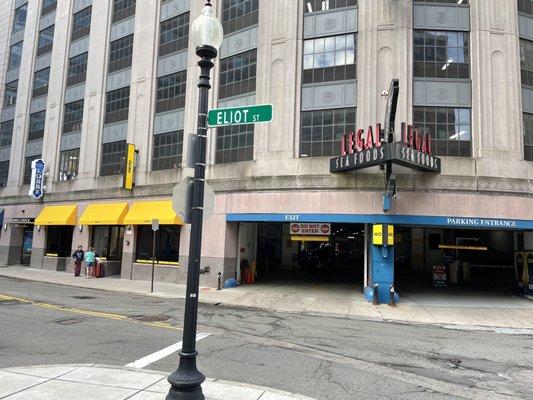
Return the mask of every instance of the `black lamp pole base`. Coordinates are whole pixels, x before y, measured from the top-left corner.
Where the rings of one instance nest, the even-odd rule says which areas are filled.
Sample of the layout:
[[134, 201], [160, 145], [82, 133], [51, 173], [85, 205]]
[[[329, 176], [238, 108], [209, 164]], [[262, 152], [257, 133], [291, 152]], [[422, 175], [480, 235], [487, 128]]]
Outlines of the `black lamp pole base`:
[[205, 380], [205, 376], [197, 370], [196, 361], [197, 353], [188, 354], [184, 353], [180, 353], [180, 362], [177, 370], [168, 377], [168, 380], [171, 385], [170, 390], [165, 400], [205, 400], [202, 390], [201, 385]]

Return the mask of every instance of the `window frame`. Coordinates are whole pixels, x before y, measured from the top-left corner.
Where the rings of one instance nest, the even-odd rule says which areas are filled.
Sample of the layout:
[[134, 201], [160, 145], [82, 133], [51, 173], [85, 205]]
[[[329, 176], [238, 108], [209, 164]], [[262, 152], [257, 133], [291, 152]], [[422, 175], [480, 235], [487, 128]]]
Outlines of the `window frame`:
[[7, 184], [9, 172], [10, 162], [10, 160], [0, 161], [0, 187], [5, 187]]
[[[71, 149], [65, 150], [60, 151], [59, 164], [58, 177], [58, 181], [65, 181], [76, 180], [78, 174], [79, 168], [79, 164], [80, 148]], [[68, 157], [68, 159], [65, 158]]]
[[[221, 22], [223, 26], [224, 35], [228, 35], [257, 25], [259, 17], [259, 0], [223, 0], [222, 7], [222, 15]], [[237, 15], [242, 7], [246, 9]], [[250, 8], [247, 12], [246, 8]]]
[[[224, 58], [219, 61], [219, 90], [218, 95], [219, 99], [227, 98], [248, 93], [252, 93], [256, 91], [257, 68], [257, 48]], [[237, 75], [240, 77], [238, 80]]]
[[[8, 65], [7, 67], [7, 71], [10, 71], [19, 68], [21, 64], [21, 60], [23, 48], [23, 40], [20, 41], [10, 46], [9, 57]], [[13, 53], [13, 50], [20, 45], [20, 54]], [[14, 54], [18, 57], [18, 61], [14, 62], [13, 63], [14, 58]]]
[[249, 161], [253, 160], [254, 146], [255, 124], [245, 124], [243, 125], [234, 125], [219, 127], [216, 130], [215, 164], [220, 164]]
[[14, 129], [14, 119], [12, 120], [8, 120], [0, 123], [0, 147], [6, 147], [11, 146]]
[[[50, 67], [47, 67], [40, 70], [36, 71], [35, 70], [33, 84], [32, 98], [35, 98], [47, 95], [48, 93], [50, 73]], [[46, 74], [46, 83], [38, 86], [37, 84], [41, 78], [44, 82], [44, 77]]]
[[133, 50], [134, 40], [134, 34], [132, 34], [125, 36], [110, 42], [109, 49], [108, 73], [111, 73], [123, 70], [131, 67], [132, 63]]
[[[46, 227], [46, 231], [45, 256], [67, 257], [71, 258], [72, 248], [73, 232], [74, 226], [64, 225], [50, 225]], [[54, 238], [54, 243], [49, 241]], [[53, 244], [55, 248], [52, 248], [52, 244]]]
[[[42, 4], [43, 4], [41, 12], [41, 17], [47, 15], [56, 10], [57, 6], [57, 0], [43, 0]], [[48, 3], [50, 4], [45, 4]]]
[[[91, 26], [92, 18], [92, 4], [87, 7], [73, 14], [72, 27], [71, 38], [71, 42], [75, 41], [89, 35]], [[87, 24], [81, 26], [80, 21], [81, 21]]]
[[[125, 231], [125, 226], [121, 225], [96, 225], [91, 228], [91, 245], [99, 255], [107, 261], [122, 261], [123, 249], [123, 243]], [[112, 241], [116, 241], [115, 245], [117, 251], [112, 254], [108, 250], [107, 254], [104, 254], [103, 250], [98, 249], [95, 240], [97, 230], [107, 230], [107, 250], [111, 248]], [[113, 238], [113, 230], [116, 230], [117, 232], [116, 238]]]
[[[44, 138], [44, 134], [46, 121], [46, 110], [42, 110], [29, 115], [28, 131], [28, 142], [39, 140]], [[41, 120], [37, 120], [38, 116], [43, 118]]]
[[23, 185], [29, 185], [31, 181], [31, 177], [32, 173], [31, 166], [33, 160], [36, 160], [42, 158], [42, 154], [31, 156], [26, 156], [25, 158], [25, 162], [23, 180]]
[[[160, 225], [159, 230], [155, 233], [156, 237], [156, 242], [155, 263], [173, 264], [178, 265], [180, 255], [179, 250], [180, 244], [181, 226], [177, 225]], [[150, 225], [137, 225], [137, 241], [135, 251], [135, 261], [138, 263], [151, 262], [153, 237], [154, 231], [152, 231]], [[172, 257], [165, 257], [161, 256], [161, 249], [168, 246], [162, 246], [163, 238], [162, 232], [165, 234], [165, 239], [170, 240], [170, 244], [175, 251], [177, 248], [177, 253], [170, 259]], [[139, 248], [142, 244], [148, 248], [145, 249]]]
[[[117, 22], [121, 21], [135, 14], [136, 4], [136, 0], [113, 0], [112, 22], [113, 24]], [[121, 3], [129, 3], [124, 6], [121, 4], [119, 9], [116, 7]]]
[[[119, 175], [123, 174], [127, 147], [126, 144], [126, 140], [121, 140], [102, 144], [102, 148], [100, 170], [100, 176], [108, 176]], [[113, 147], [115, 147], [112, 152], [107, 150]]]
[[[4, 97], [3, 108], [6, 108], [11, 107], [16, 105], [17, 98], [18, 92], [18, 79], [14, 80], [5, 84]], [[14, 96], [9, 94], [14, 92]]]
[[184, 130], [182, 129], [156, 134], [153, 135], [152, 154], [152, 171], [168, 170], [181, 168], [182, 161], [183, 141]]
[[[84, 99], [83, 99], [64, 104], [63, 123], [63, 128], [62, 133], [64, 134], [73, 132], [77, 132], [82, 130], [82, 126], [84, 113]], [[73, 107], [81, 105], [81, 108], [75, 109]], [[80, 117], [76, 119], [73, 117]]]
[[[156, 113], [166, 112], [171, 110], [180, 109], [185, 107], [186, 92], [187, 74], [187, 70], [183, 70], [163, 76], [157, 78], [156, 101]], [[167, 86], [166, 83], [172, 83]]]
[[[119, 122], [128, 120], [129, 109], [130, 93], [130, 86], [125, 87], [106, 92], [105, 115], [105, 124]], [[127, 93], [124, 97], [117, 97], [122, 93], [120, 92]], [[110, 98], [111, 97], [116, 97], [114, 98]]]
[[[186, 12], [163, 21], [160, 23], [159, 42], [159, 57], [165, 56], [177, 52], [188, 49], [190, 22], [190, 12]], [[167, 36], [176, 36], [171, 40], [164, 40]], [[171, 24], [171, 28], [165, 31], [162, 30], [169, 24]], [[180, 30], [184, 31], [184, 34], [180, 35]], [[175, 21], [176, 26], [173, 25]]]
[[[51, 25], [39, 31], [39, 34], [37, 42], [37, 51], [36, 56], [38, 57], [42, 55], [46, 54], [52, 51], [54, 41], [55, 29], [55, 25]], [[42, 34], [44, 33], [51, 30], [51, 38], [47, 38]], [[41, 42], [45, 42], [44, 44]]]
[[[86, 81], [86, 74], [88, 62], [88, 52], [84, 52], [68, 59], [67, 78], [67, 87], [73, 86], [82, 83]], [[83, 63], [78, 63], [78, 59], [82, 60], [83, 58]]]
[[[323, 0], [304, 0], [303, 4], [304, 10], [304, 15], [314, 14], [322, 12], [327, 12], [333, 10], [337, 11], [341, 9], [356, 7], [358, 6], [358, 0], [329, 0], [328, 8], [327, 10], [319, 9], [318, 5], [322, 6]], [[308, 3], [312, 4], [310, 9]]]
[[[13, 25], [12, 29], [12, 33], [16, 33], [24, 29], [25, 29], [26, 22], [27, 18], [27, 13], [28, 3], [26, 3], [22, 5], [15, 9]], [[24, 14], [23, 20], [24, 21], [20, 22], [20, 17], [17, 13], [22, 9], [24, 9], [25, 13]], [[19, 26], [18, 29], [14, 29], [18, 26]], [[22, 27], [19, 27], [21, 23]]]

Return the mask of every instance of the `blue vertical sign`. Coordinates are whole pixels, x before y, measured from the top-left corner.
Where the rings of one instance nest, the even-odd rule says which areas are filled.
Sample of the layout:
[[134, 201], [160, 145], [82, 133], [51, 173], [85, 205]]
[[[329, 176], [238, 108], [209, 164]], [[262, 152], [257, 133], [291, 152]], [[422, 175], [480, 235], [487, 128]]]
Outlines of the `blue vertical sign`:
[[39, 199], [43, 196], [44, 192], [44, 184], [45, 162], [41, 159], [37, 159], [32, 161], [32, 172], [30, 186], [29, 195], [35, 199]]

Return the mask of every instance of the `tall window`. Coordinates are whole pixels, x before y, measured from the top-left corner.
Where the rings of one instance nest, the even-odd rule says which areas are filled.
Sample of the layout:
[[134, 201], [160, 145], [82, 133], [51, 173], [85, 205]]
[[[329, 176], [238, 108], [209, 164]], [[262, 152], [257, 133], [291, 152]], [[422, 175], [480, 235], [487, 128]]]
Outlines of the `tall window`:
[[247, 161], [253, 159], [254, 133], [254, 125], [252, 124], [245, 125], [229, 126], [217, 128], [216, 163], [223, 163]]
[[523, 113], [524, 135], [524, 156], [525, 160], [529, 161], [533, 161], [533, 114], [527, 113]]
[[126, 145], [126, 140], [116, 142], [106, 143], [102, 145], [102, 158], [100, 174], [102, 176], [122, 174], [124, 170], [125, 157]]
[[92, 6], [90, 6], [74, 14], [73, 19], [73, 25], [72, 29], [71, 40], [74, 41], [81, 38], [86, 36], [90, 34], [90, 29], [92, 10]]
[[257, 48], [249, 51], [225, 58], [220, 60], [220, 76], [219, 99], [221, 99], [255, 91], [256, 87], [256, 76]]
[[469, 108], [424, 107], [413, 107], [413, 124], [415, 128], [419, 128], [422, 133], [427, 133], [431, 134], [432, 140], [432, 153], [438, 156], [454, 156], [471, 157], [471, 112]]
[[91, 246], [94, 247], [99, 256], [104, 258], [109, 261], [122, 261], [122, 256], [123, 242], [125, 227], [123, 226], [94, 226], [92, 231], [91, 242]]
[[136, 14], [135, 13], [136, 0], [113, 0], [113, 11], [112, 22], [114, 23], [120, 21], [129, 17]]
[[27, 15], [27, 8], [28, 4], [26, 3], [19, 7], [15, 10], [14, 21], [12, 32], [15, 33], [25, 28], [26, 19]]
[[106, 106], [105, 123], [111, 123], [123, 121], [128, 119], [130, 87], [121, 88], [106, 93]]
[[0, 187], [5, 187], [7, 184], [9, 169], [10, 161], [8, 160], [6, 161], [0, 162]]
[[356, 34], [343, 35], [311, 39], [304, 41], [304, 60], [303, 83], [316, 83], [352, 79], [356, 79]]
[[74, 132], [82, 130], [83, 112], [84, 106], [84, 99], [65, 104], [63, 132], [64, 133]]
[[34, 98], [42, 96], [48, 94], [49, 77], [50, 71], [50, 67], [35, 72], [34, 77], [33, 93], [32, 96]]
[[16, 104], [18, 85], [18, 80], [16, 80], [6, 84], [5, 86], [4, 107], [10, 107], [15, 105]]
[[416, 30], [413, 32], [414, 38], [414, 77], [445, 78], [461, 78], [466, 79], [470, 78], [469, 36], [469, 32], [435, 31], [426, 31]]
[[46, 110], [30, 114], [29, 122], [29, 126], [28, 141], [38, 140], [43, 138], [44, 134], [45, 123], [46, 117]]
[[[162, 262], [167, 263], [179, 263], [179, 252], [180, 230], [180, 226], [161, 225], [156, 234], [156, 238], [155, 259], [156, 263]], [[151, 262], [153, 233], [151, 226], [145, 225], [140, 225], [136, 227], [138, 236], [136, 251], [136, 262]]]
[[182, 160], [183, 130], [179, 130], [155, 135], [153, 149], [152, 170], [163, 170], [180, 168]]
[[48, 226], [46, 229], [46, 255], [50, 256], [61, 257], [71, 257], [72, 246], [73, 226]]
[[335, 9], [348, 7], [357, 6], [357, 0], [326, 0], [328, 1], [320, 0], [304, 0], [304, 13], [310, 13], [324, 11]]
[[22, 51], [23, 45], [23, 41], [21, 41], [11, 46], [10, 51], [8, 67], [8, 71], [19, 67], [21, 62]]
[[53, 46], [54, 30], [54, 25], [40, 31], [39, 34], [37, 52], [37, 56], [45, 54], [51, 51]]
[[258, 14], [259, 0], [224, 0], [222, 8], [222, 21], [224, 33], [226, 35], [236, 31], [238, 31], [257, 24], [258, 22]]
[[518, 0], [518, 11], [525, 14], [529, 15], [533, 15], [533, 1], [531, 0]]
[[340, 155], [340, 149], [339, 145], [342, 135], [356, 130], [356, 108], [342, 108], [340, 109], [334, 109], [307, 111], [302, 112], [301, 119], [301, 134], [300, 155], [311, 157]]
[[56, 9], [57, 5], [57, 0], [43, 0], [42, 5], [42, 9], [41, 16], [43, 16], [50, 13]]
[[67, 82], [67, 86], [72, 86], [86, 81], [86, 74], [87, 68], [88, 54], [89, 53], [85, 52], [69, 59], [68, 72]]
[[108, 71], [109, 73], [121, 70], [130, 67], [132, 62], [133, 42], [133, 34], [124, 37], [116, 40], [110, 43], [110, 47], [109, 62]]
[[4, 122], [0, 124], [0, 147], [10, 146], [11, 145], [14, 126], [14, 120], [10, 120]]
[[185, 103], [186, 85], [187, 71], [185, 70], [157, 78], [157, 96], [156, 111], [157, 113], [184, 107]]
[[533, 42], [525, 39], [520, 39], [520, 57], [521, 77], [521, 81], [522, 85], [533, 86]]
[[163, 56], [175, 52], [186, 49], [188, 46], [189, 22], [189, 12], [188, 12], [163, 21], [160, 25], [160, 35], [159, 56]]
[[80, 148], [76, 149], [61, 151], [60, 155], [59, 174], [59, 181], [63, 181], [76, 179], [78, 173], [79, 161], [79, 156]]
[[31, 180], [31, 176], [32, 172], [31, 167], [32, 161], [41, 158], [41, 154], [33, 156], [29, 156], [25, 158], [25, 162], [24, 173], [23, 184], [30, 184]]

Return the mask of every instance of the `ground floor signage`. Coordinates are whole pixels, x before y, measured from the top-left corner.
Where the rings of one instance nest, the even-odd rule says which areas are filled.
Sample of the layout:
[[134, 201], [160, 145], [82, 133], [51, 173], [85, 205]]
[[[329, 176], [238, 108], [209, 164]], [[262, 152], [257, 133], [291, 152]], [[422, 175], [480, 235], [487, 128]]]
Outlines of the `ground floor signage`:
[[331, 224], [327, 223], [290, 223], [290, 231], [291, 235], [331, 235]]
[[433, 266], [433, 285], [436, 287], [446, 287], [448, 286], [447, 281], [447, 268], [444, 266]]

